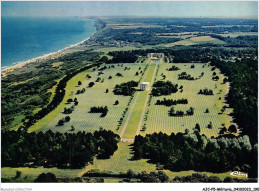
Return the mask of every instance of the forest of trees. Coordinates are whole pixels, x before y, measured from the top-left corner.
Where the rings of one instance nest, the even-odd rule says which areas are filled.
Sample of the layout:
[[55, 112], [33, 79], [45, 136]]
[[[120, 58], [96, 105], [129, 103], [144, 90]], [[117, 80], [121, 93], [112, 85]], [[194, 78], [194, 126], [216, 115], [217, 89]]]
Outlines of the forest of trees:
[[114, 57], [111, 59], [109, 59], [105, 62], [108, 63], [133, 63], [139, 58], [134, 53], [127, 51], [113, 51], [115, 52], [110, 52], [107, 54]]
[[119, 136], [110, 131], [101, 129], [92, 133], [80, 132], [74, 133], [65, 133], [53, 132], [50, 130], [44, 133], [42, 132], [34, 133], [36, 132], [29, 133], [25, 131], [17, 130], [19, 131], [8, 131], [2, 132], [2, 140], [3, 140], [1, 148], [2, 154], [2, 167], [40, 166], [77, 169], [81, 168], [93, 161], [93, 157], [96, 156], [99, 158], [109, 158], [118, 149], [117, 144], [119, 141]]
[[198, 94], [207, 95], [214, 95], [214, 94], [212, 90], [207, 88], [202, 89], [204, 90], [200, 89], [198, 93]]
[[173, 93], [176, 93], [178, 90], [178, 84], [173, 84], [173, 83], [169, 81], [163, 82], [165, 81], [158, 81], [153, 84], [153, 88], [151, 92], [153, 96], [169, 95]]
[[192, 116], [194, 113], [194, 108], [192, 107], [189, 108], [186, 112], [185, 114], [184, 112], [179, 110], [175, 111], [174, 107], [170, 107], [172, 108], [169, 110], [169, 116], [179, 117], [188, 116]]
[[178, 79], [181, 80], [193, 80], [198, 79], [191, 76], [192, 75], [185, 73], [187, 72], [183, 72], [180, 74], [178, 74]]
[[224, 137], [218, 138], [207, 138], [206, 136], [198, 134], [198, 132], [187, 134], [180, 133], [168, 135], [161, 133], [148, 134], [144, 137], [139, 135], [135, 137], [135, 140], [133, 146], [135, 159], [150, 159], [151, 162], [163, 165], [167, 169], [174, 171], [194, 170], [196, 171], [221, 172], [226, 172], [232, 170], [240, 170], [248, 173], [250, 177], [257, 177], [257, 156], [258, 152], [257, 145], [252, 146], [248, 136], [229, 138]]
[[171, 99], [167, 99], [165, 98], [162, 100], [156, 100], [158, 101], [154, 104], [157, 105], [161, 105], [170, 106], [180, 104], [188, 104], [188, 100], [186, 99], [182, 99], [184, 98], [175, 100]]
[[118, 84], [114, 87], [113, 93], [116, 95], [118, 95], [131, 96], [136, 90], [137, 89], [133, 88], [138, 86], [138, 82], [133, 81], [129, 81], [129, 82]]
[[176, 71], [181, 69], [179, 68], [174, 65], [171, 65], [173, 66], [166, 70], [171, 71]]
[[216, 60], [211, 60], [211, 65], [218, 67], [221, 71], [223, 73], [228, 76], [228, 80], [231, 84], [229, 93], [227, 98], [228, 104], [229, 102], [231, 108], [235, 108], [233, 114], [235, 118], [235, 122], [239, 125], [242, 129], [243, 127], [242, 134], [249, 135], [251, 142], [255, 144], [258, 139], [257, 135], [258, 131], [258, 109], [257, 105], [258, 95], [258, 60], [245, 59], [234, 63], [232, 62], [227, 62]]
[[105, 117], [107, 115], [108, 111], [108, 107], [106, 106], [104, 107], [91, 107], [89, 113], [101, 113], [101, 116], [99, 117]]

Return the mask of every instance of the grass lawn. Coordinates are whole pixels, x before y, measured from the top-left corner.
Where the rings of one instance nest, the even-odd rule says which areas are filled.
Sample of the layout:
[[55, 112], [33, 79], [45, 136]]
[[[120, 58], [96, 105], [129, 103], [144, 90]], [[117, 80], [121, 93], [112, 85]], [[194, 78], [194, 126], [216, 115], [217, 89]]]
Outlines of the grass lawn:
[[134, 108], [134, 110], [130, 119], [124, 135], [124, 138], [133, 138], [135, 137], [138, 126], [141, 116], [142, 112], [145, 102], [146, 97], [148, 94], [148, 92], [140, 92], [140, 94], [138, 98], [137, 102]]
[[[150, 134], [154, 132], [159, 132], [161, 131], [168, 134], [180, 132], [184, 132], [186, 128], [191, 130], [195, 127], [196, 123], [199, 123], [201, 130], [201, 134], [205, 134], [207, 137], [218, 136], [219, 128], [221, 128], [223, 122], [227, 128], [231, 125], [231, 119], [226, 112], [220, 115], [221, 109], [225, 104], [225, 100], [224, 96], [226, 95], [228, 88], [227, 84], [222, 84], [222, 82], [224, 77], [217, 68], [215, 71], [219, 77], [219, 81], [213, 81], [211, 67], [201, 64], [195, 64], [195, 68], [191, 69], [191, 64], [174, 64], [181, 69], [177, 71], [167, 71], [166, 69], [171, 67], [173, 64], [164, 64], [160, 65], [157, 80], [162, 80], [161, 73], [167, 76], [165, 80], [168, 80], [179, 85], [183, 85], [183, 92], [177, 91], [179, 92], [166, 96], [152, 97], [151, 104], [147, 109], [149, 112], [148, 118], [145, 122], [147, 128], [145, 132], [141, 132], [141, 135]], [[174, 106], [175, 110], [187, 111], [190, 107], [194, 107], [195, 111], [193, 116], [175, 117], [171, 117], [167, 114], [170, 108], [162, 105], [155, 105], [157, 100], [161, 100], [164, 98], [176, 100], [181, 98], [188, 99], [188, 104], [186, 105], [179, 104]], [[198, 77], [204, 71], [204, 76], [200, 79], [192, 81], [184, 80], [178, 80], [178, 74], [184, 71], [194, 77]], [[199, 90], [206, 87], [213, 90], [214, 94], [213, 96], [198, 95]], [[210, 130], [207, 126], [211, 121], [214, 127]], [[209, 113], [204, 113], [207, 108], [209, 109]]]
[[[116, 84], [118, 84], [132, 80], [137, 81], [141, 78], [140, 74], [137, 76], [135, 75], [136, 71], [144, 70], [146, 64], [125, 64], [121, 65], [113, 64], [114, 68], [108, 68], [101, 72], [104, 74], [99, 74], [100, 71], [96, 70], [94, 72], [91, 70], [85, 71], [77, 75], [67, 82], [65, 98], [58, 107], [44, 118], [31, 127], [30, 131], [37, 130], [47, 131], [49, 129], [56, 131], [65, 132], [71, 129], [72, 124], [75, 127], [76, 131], [85, 131], [92, 132], [99, 129], [100, 127], [114, 131], [119, 134], [121, 130], [116, 130], [119, 120], [129, 101], [130, 96], [114, 95], [113, 90]], [[63, 114], [64, 107], [69, 108], [73, 104], [67, 104], [67, 98], [78, 98], [79, 103], [71, 114]], [[95, 106], [107, 106], [109, 110], [107, 116], [102, 118], [100, 113], [89, 113], [90, 108]], [[70, 116], [71, 120], [62, 126], [56, 126], [59, 120], [66, 116]], [[85, 92], [80, 94], [76, 94], [77, 90], [81, 90], [85, 88]], [[89, 88], [88, 85], [91, 81], [95, 83], [94, 87]], [[116, 76], [116, 73], [121, 73], [123, 77]], [[90, 79], [85, 78], [87, 74], [91, 75]], [[116, 100], [120, 101], [118, 105], [114, 105]], [[78, 81], [82, 81], [82, 85], [78, 86]], [[96, 83], [97, 77], [100, 77], [100, 81]], [[113, 79], [107, 79], [110, 75]], [[106, 93], [106, 89], [108, 89], [109, 93]], [[105, 65], [108, 67], [113, 65]]]
[[134, 171], [146, 171], [148, 172], [156, 170], [156, 168], [155, 164], [151, 164], [147, 163], [147, 160], [143, 159], [142, 160], [134, 161], [131, 160], [132, 156], [131, 151], [131, 147], [129, 143], [125, 143], [121, 142], [118, 145], [118, 149], [110, 159], [100, 160], [102, 159], [96, 159], [95, 157], [93, 164], [88, 166], [78, 174], [81, 176], [86, 172], [92, 169], [98, 169], [101, 171], [123, 172], [127, 172], [127, 170], [131, 169]]
[[[61, 111], [62, 110], [66, 107], [66, 103], [67, 99], [71, 97], [72, 93], [76, 91], [77, 89], [77, 87], [76, 86], [78, 81], [86, 78], [86, 74], [91, 74], [92, 72], [92, 70], [87, 70], [78, 74], [72, 78], [67, 82], [66, 91], [63, 101], [61, 102], [59, 106], [50, 113], [40, 120], [36, 122], [33, 126], [30, 127], [28, 131], [31, 132], [35, 131], [39, 131], [41, 130], [58, 115]], [[55, 91], [55, 89], [51, 89], [50, 91]], [[56, 87], [55, 85], [54, 87]]]
[[156, 64], [152, 63], [154, 64], [150, 64], [149, 70], [146, 76], [143, 80], [143, 81], [147, 82], [151, 82], [152, 80], [152, 76], [153, 78], [154, 71], [156, 67]]

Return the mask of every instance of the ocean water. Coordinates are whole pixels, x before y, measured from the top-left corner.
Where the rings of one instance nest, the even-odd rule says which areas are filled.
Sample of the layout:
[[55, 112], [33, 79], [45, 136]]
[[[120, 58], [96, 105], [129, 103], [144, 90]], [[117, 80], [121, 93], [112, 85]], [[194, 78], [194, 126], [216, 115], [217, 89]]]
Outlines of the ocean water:
[[82, 41], [86, 39], [92, 35], [96, 30], [93, 20], [89, 20], [78, 18], [51, 18], [47, 17], [43, 18], [38, 17], [1, 17], [1, 69], [9, 67], [36, 57], [42, 56], [49, 53], [55, 52], [64, 48]]

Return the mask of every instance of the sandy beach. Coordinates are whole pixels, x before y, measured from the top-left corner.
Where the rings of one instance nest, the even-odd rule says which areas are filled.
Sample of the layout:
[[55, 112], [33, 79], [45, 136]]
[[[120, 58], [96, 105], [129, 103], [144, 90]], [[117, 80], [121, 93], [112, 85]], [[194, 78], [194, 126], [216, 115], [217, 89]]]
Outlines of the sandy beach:
[[24, 62], [18, 63], [17, 65], [11, 66], [7, 68], [1, 70], [1, 76], [4, 77], [9, 73], [17, 69], [19, 69], [25, 66], [33, 63], [37, 63], [41, 62], [45, 60], [54, 59], [71, 52], [73, 52], [72, 50], [70, 51], [71, 48], [79, 47], [91, 37], [89, 37], [80, 42], [69, 46], [55, 52], [54, 52], [41, 56], [28, 60]]

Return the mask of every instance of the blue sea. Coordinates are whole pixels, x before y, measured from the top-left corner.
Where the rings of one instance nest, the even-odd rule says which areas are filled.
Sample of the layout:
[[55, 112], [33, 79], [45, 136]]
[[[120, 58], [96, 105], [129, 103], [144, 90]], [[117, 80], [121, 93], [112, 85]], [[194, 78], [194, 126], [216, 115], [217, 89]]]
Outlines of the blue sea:
[[64, 48], [82, 41], [86, 39], [92, 35], [96, 30], [93, 20], [90, 20], [78, 18], [60, 18], [38, 17], [1, 17], [1, 69], [9, 67], [36, 57], [42, 56], [49, 53], [55, 52]]

